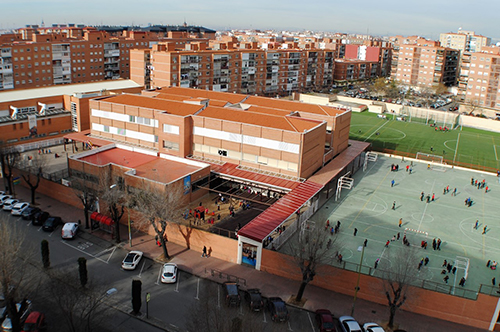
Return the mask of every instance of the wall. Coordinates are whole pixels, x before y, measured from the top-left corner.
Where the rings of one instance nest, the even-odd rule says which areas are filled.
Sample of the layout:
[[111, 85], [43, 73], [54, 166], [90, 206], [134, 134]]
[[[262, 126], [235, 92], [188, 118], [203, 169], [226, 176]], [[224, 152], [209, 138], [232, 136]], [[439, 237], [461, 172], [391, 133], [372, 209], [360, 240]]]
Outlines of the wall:
[[496, 132], [500, 132], [500, 121], [496, 121], [491, 119], [482, 118], [478, 117], [461, 115], [461, 121], [462, 125], [466, 127], [470, 127], [484, 130]]
[[[409, 291], [411, 295], [401, 309], [424, 315], [484, 329], [488, 329], [497, 304], [498, 298], [480, 293], [476, 301], [414, 287], [410, 287]], [[357, 273], [336, 268], [332, 266], [322, 266], [311, 284], [326, 289], [348, 295], [353, 296], [357, 280]], [[296, 266], [291, 257], [277, 252], [264, 249], [262, 253], [261, 270], [270, 273], [298, 281], [301, 279], [300, 269]], [[383, 283], [381, 279], [367, 275], [361, 274], [359, 288], [358, 297], [370, 301], [387, 305], [387, 301], [383, 287]]]

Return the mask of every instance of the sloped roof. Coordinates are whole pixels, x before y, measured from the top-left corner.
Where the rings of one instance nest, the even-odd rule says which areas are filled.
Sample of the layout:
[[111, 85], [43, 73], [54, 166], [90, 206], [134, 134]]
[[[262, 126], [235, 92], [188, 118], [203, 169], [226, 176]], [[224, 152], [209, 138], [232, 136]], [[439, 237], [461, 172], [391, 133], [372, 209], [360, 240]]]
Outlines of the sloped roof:
[[324, 115], [333, 116], [344, 113], [346, 111], [332, 107], [299, 102], [280, 99], [251, 96], [243, 103], [247, 104], [278, 109], [290, 111], [296, 111]]
[[167, 93], [195, 97], [201, 97], [209, 99], [214, 99], [218, 100], [227, 101], [234, 104], [241, 102], [247, 98], [247, 95], [231, 93], [219, 92], [207, 90], [187, 88], [175, 87], [170, 87], [168, 88], [164, 88], [160, 91]]

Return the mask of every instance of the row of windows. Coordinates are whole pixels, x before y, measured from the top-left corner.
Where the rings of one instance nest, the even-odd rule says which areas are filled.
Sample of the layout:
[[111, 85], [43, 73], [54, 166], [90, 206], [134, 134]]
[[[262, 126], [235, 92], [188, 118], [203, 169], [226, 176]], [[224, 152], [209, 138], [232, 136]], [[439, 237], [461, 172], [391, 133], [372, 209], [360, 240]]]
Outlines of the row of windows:
[[284, 170], [298, 172], [298, 167], [297, 163], [294, 163], [256, 155], [252, 154], [246, 153], [230, 150], [222, 150], [216, 147], [193, 143], [193, 151], [198, 152], [214, 155], [221, 155], [221, 151], [224, 151], [223, 155], [229, 158], [237, 160], [241, 160], [257, 164], [264, 165]]

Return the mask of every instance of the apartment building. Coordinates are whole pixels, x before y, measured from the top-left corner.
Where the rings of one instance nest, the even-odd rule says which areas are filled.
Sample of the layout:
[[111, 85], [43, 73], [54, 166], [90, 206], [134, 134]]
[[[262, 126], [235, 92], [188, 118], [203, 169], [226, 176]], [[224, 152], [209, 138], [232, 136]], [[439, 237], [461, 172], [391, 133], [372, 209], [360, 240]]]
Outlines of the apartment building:
[[185, 31], [172, 31], [150, 28], [150, 31], [143, 31], [129, 30], [122, 28], [118, 34], [115, 29], [108, 28], [111, 32], [90, 27], [64, 27], [42, 28], [29, 27], [17, 30], [19, 33], [0, 36], [0, 91], [15, 89], [24, 89], [72, 83], [82, 83], [123, 78], [130, 79], [130, 49], [147, 49], [160, 40], [165, 38], [177, 44], [182, 45], [191, 41], [201, 41], [209, 39], [197, 37]]
[[481, 52], [485, 46], [489, 46], [491, 42], [491, 38], [479, 35], [476, 35], [474, 31], [467, 31], [459, 29], [457, 33], [440, 33], [440, 42], [441, 46], [458, 50], [464, 53], [468, 53]]
[[343, 58], [347, 60], [358, 60], [365, 61], [376, 64], [371, 67], [376, 69], [376, 76], [386, 77], [390, 76], [391, 68], [392, 50], [392, 46], [389, 42], [373, 41], [364, 41], [364, 44], [349, 44], [345, 45], [345, 54]]
[[125, 94], [94, 99], [90, 101], [91, 117], [91, 136], [107, 139], [126, 144], [131, 144], [161, 154], [166, 154], [184, 158], [189, 156], [196, 159], [212, 162], [227, 162], [258, 171], [263, 171], [298, 178], [306, 178], [348, 147], [348, 136], [351, 112], [345, 109], [230, 93], [174, 87], [155, 91], [145, 92], [144, 96]]
[[499, 79], [500, 75], [500, 48], [493, 46], [484, 46], [482, 52], [464, 53], [460, 74], [458, 89], [460, 98], [467, 103], [470, 103], [477, 107], [484, 107], [500, 109]]
[[160, 43], [153, 46], [151, 50], [131, 50], [131, 78], [149, 88], [176, 86], [190, 88], [207, 89], [215, 91], [265, 95], [288, 95], [295, 91], [306, 91], [310, 90], [319, 91], [330, 88], [333, 82], [334, 58], [334, 51], [315, 48], [313, 44], [299, 49], [295, 43], [280, 44], [279, 48], [274, 44], [269, 44], [259, 48], [257, 43], [244, 43], [226, 42], [209, 44], [203, 43], [192, 43], [183, 47], [170, 43]]
[[415, 44], [399, 44], [397, 50], [397, 56], [392, 59], [394, 66], [391, 74], [392, 78], [403, 83], [413, 86], [431, 87], [440, 84], [447, 86], [456, 85], [459, 69], [459, 59], [460, 55], [459, 51], [449, 48], [439, 46], [439, 42], [422, 39], [416, 39]]
[[370, 61], [354, 59], [353, 60], [341, 59], [335, 60], [334, 81], [338, 85], [346, 84], [351, 81], [363, 80], [372, 79], [379, 77], [380, 69], [378, 61]]

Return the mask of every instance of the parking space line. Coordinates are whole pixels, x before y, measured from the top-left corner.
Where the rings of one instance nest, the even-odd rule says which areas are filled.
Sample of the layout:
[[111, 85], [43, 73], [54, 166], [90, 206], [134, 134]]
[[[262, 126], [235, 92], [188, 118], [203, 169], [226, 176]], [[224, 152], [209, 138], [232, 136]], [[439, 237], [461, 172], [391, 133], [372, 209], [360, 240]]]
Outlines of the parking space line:
[[267, 323], [266, 317], [265, 310], [262, 310], [263, 316], [264, 317], [263, 322], [266, 323]]
[[311, 325], [312, 329], [312, 331], [315, 331], [314, 325], [310, 316], [310, 314], [311, 313], [307, 312], [307, 315]]
[[179, 292], [180, 275], [180, 272], [181, 274], [180, 270], [178, 270], [177, 280], [176, 283], [176, 287], [174, 291], [177, 292]]
[[158, 285], [159, 285], [162, 271], [163, 270], [163, 266], [161, 266], [159, 270], [158, 276], [157, 280], [155, 284]]
[[286, 321], [288, 322], [289, 331], [293, 331], [293, 329], [291, 327], [290, 320]]
[[217, 286], [217, 300], [218, 298], [217, 308], [221, 308], [221, 303], [220, 292], [220, 288], [221, 287]]
[[70, 247], [87, 255], [100, 261], [104, 263], [109, 264], [108, 262], [101, 259], [91, 254], [72, 245], [63, 240], [61, 240], [62, 243]]
[[138, 277], [141, 278], [141, 275], [145, 265], [146, 261], [144, 261], [139, 274]]
[[30, 221], [29, 221], [26, 226], [29, 227], [30, 226], [32, 222]]
[[195, 299], [198, 300], [199, 300], [199, 290], [200, 278], [197, 278], [197, 291]]

